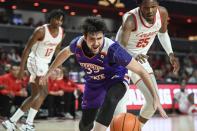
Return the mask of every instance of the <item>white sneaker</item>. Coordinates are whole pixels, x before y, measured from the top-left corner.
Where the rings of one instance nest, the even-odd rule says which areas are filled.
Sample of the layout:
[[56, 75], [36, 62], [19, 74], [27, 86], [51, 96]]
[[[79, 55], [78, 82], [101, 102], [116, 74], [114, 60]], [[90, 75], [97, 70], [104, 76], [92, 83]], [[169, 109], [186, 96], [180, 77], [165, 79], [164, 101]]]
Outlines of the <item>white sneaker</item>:
[[23, 124], [19, 129], [21, 131], [35, 131], [35, 129], [34, 125], [30, 125], [26, 123], [27, 124]]
[[71, 119], [75, 118], [69, 113], [66, 113], [65, 116], [65, 118]]
[[6, 128], [6, 131], [16, 131], [17, 127], [15, 123], [14, 123], [9, 120], [4, 121], [2, 122], [2, 126], [3, 126], [5, 130]]

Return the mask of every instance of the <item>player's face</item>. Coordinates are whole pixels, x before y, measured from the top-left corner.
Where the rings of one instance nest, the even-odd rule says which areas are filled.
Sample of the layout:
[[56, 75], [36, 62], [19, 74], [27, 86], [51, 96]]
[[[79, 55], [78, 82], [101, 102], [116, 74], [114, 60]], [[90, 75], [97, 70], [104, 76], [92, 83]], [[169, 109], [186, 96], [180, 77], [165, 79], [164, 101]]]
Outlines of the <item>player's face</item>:
[[63, 16], [61, 16], [57, 18], [52, 18], [50, 23], [52, 23], [50, 24], [54, 27], [58, 27], [62, 25], [63, 23]]
[[85, 36], [85, 40], [87, 44], [87, 45], [92, 52], [92, 53], [97, 54], [99, 53], [103, 44], [104, 36], [103, 32], [97, 32], [95, 33], [89, 33]]
[[153, 21], [154, 19], [154, 17], [156, 14], [158, 7], [159, 6], [157, 1], [153, 0], [144, 0], [140, 6], [140, 10], [144, 18], [148, 21]]

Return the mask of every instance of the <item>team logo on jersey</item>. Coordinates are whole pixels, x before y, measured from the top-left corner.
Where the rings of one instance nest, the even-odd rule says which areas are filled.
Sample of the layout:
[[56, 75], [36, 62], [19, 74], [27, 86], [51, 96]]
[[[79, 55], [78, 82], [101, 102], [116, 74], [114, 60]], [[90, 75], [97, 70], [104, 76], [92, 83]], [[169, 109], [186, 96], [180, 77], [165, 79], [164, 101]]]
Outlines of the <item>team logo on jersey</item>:
[[104, 55], [101, 54], [100, 58], [101, 57], [103, 59], [104, 59]]
[[121, 76], [115, 75], [110, 78], [112, 79], [119, 78]]

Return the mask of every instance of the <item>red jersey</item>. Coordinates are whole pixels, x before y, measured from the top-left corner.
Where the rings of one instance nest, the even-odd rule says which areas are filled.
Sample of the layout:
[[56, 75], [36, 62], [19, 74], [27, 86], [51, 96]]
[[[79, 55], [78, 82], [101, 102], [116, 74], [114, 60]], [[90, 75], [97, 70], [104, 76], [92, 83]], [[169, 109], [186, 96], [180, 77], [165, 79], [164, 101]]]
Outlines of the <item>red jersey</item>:
[[20, 80], [16, 80], [18, 79], [14, 77], [11, 73], [6, 73], [8, 74], [5, 74], [1, 76], [0, 77], [0, 85], [5, 87], [4, 89], [0, 90], [0, 94], [10, 94], [8, 93], [13, 92], [15, 96], [20, 96], [20, 93], [19, 93], [22, 88], [22, 84], [24, 83]]

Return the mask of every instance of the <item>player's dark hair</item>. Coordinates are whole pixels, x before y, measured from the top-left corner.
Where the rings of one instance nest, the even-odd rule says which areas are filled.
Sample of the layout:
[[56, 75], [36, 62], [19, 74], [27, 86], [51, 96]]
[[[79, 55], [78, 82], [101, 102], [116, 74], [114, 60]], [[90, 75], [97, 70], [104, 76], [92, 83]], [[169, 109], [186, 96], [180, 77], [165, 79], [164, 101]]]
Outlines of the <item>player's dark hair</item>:
[[[136, 3], [139, 5], [144, 1], [146, 0], [136, 0]], [[157, 2], [158, 2], [158, 0], [154, 0]]]
[[107, 28], [105, 23], [103, 19], [99, 17], [93, 16], [86, 18], [82, 25], [83, 32], [84, 34], [91, 33], [100, 32], [100, 31], [104, 33], [107, 31]]
[[48, 18], [48, 22], [50, 22], [50, 20], [54, 18], [57, 19], [61, 17], [62, 15], [64, 21], [64, 19], [65, 15], [63, 11], [60, 9], [56, 9], [52, 10], [50, 13], [49, 11]]

